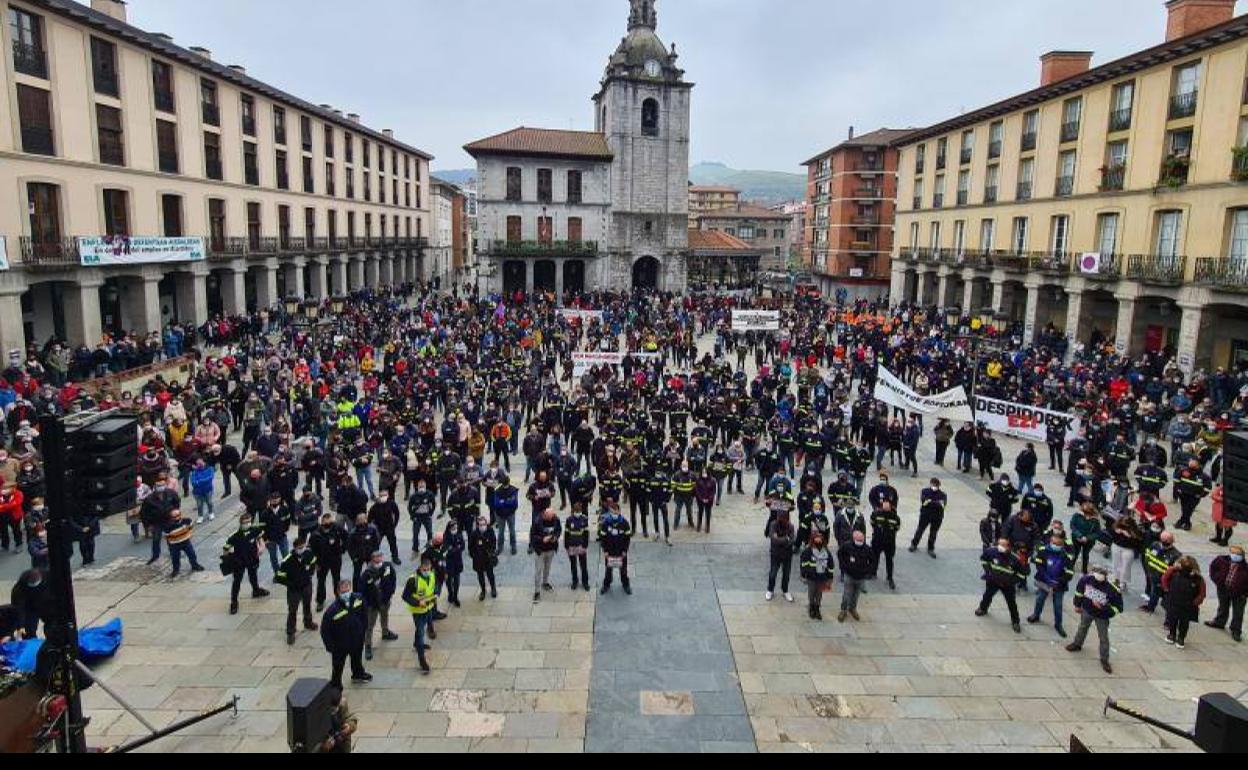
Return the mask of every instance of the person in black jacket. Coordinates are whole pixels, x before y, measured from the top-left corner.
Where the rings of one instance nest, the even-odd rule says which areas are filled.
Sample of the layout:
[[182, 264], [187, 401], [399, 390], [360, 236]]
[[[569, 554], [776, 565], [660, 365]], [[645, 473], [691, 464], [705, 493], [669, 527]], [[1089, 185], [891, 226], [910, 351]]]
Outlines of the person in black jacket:
[[311, 607], [313, 578], [317, 567], [317, 556], [309, 549], [307, 537], [300, 535], [295, 541], [293, 551], [284, 558], [275, 577], [275, 582], [285, 586], [287, 590], [287, 610], [286, 632], [288, 645], [293, 645], [296, 637], [296, 619], [298, 608], [302, 605], [305, 630], [318, 630], [318, 626], [313, 620]]
[[957, 450], [957, 467], [964, 473], [969, 473], [972, 469], [973, 462], [978, 444], [978, 437], [974, 425], [967, 423], [958, 430], [954, 438], [954, 443]]
[[250, 513], [245, 513], [240, 516], [240, 525], [238, 530], [229, 536], [226, 542], [223, 554], [223, 569], [227, 569], [232, 576], [230, 614], [238, 614], [238, 598], [244, 574], [246, 574], [252, 588], [252, 598], [263, 598], [269, 596], [269, 592], [260, 587], [257, 574], [260, 561], [259, 553], [262, 547], [264, 532], [263, 527], [254, 523], [254, 516]]
[[874, 510], [871, 517], [872, 533], [871, 545], [874, 567], [871, 578], [878, 577], [879, 558], [883, 555], [886, 566], [888, 584], [891, 590], [897, 590], [894, 578], [894, 559], [896, 551], [896, 537], [901, 525], [901, 519], [888, 501], [883, 501], [880, 508]]
[[367, 624], [364, 643], [364, 656], [366, 660], [373, 660], [372, 638], [379, 619], [382, 630], [381, 641], [396, 641], [400, 637], [391, 631], [389, 624], [389, 612], [392, 598], [397, 588], [397, 575], [393, 564], [386, 562], [382, 551], [378, 551], [373, 554], [369, 563], [363, 570], [355, 585], [355, 591], [364, 601], [367, 611]]
[[1021, 633], [1020, 617], [1017, 606], [1016, 593], [1018, 583], [1026, 578], [1026, 570], [1011, 549], [1010, 540], [1002, 536], [993, 547], [984, 550], [980, 560], [983, 568], [983, 576], [986, 586], [981, 602], [974, 614], [978, 617], [985, 617], [993, 599], [998, 592], [1002, 594], [1009, 610], [1013, 630], [1017, 633]]
[[458, 521], [452, 520], [448, 523], [443, 535], [443, 547], [445, 555], [445, 578], [449, 603], [457, 608], [461, 606], [459, 599], [459, 591], [463, 569], [463, 554], [466, 549], [466, 541]]
[[618, 567], [624, 592], [628, 595], [632, 594], [628, 572], [628, 556], [633, 530], [628, 520], [620, 514], [618, 507], [608, 507], [599, 518], [598, 537], [605, 558], [604, 579], [600, 594], [605, 595], [610, 591], [614, 572]]
[[215, 445], [211, 450], [212, 458], [209, 464], [214, 464], [220, 469], [223, 485], [222, 500], [233, 494], [232, 484], [237, 469], [242, 460], [241, 456], [237, 448], [230, 444]]
[[822, 620], [821, 609], [822, 595], [830, 589], [833, 582], [836, 565], [834, 556], [825, 546], [824, 536], [819, 533], [813, 533], [810, 545], [800, 553], [800, 577], [807, 583], [808, 593], [808, 616], [814, 620]]
[[343, 579], [337, 586], [337, 596], [325, 611], [320, 626], [322, 641], [326, 650], [331, 656], [332, 666], [331, 685], [339, 691], [343, 689], [342, 676], [346, 661], [350, 660], [353, 683], [364, 683], [372, 680], [372, 676], [364, 669], [362, 657], [367, 621], [367, 610], [363, 599], [352, 591], [352, 583]]
[[342, 478], [342, 484], [338, 487], [336, 499], [339, 513], [347, 521], [355, 521], [359, 515], [365, 514], [369, 501], [368, 495], [355, 484], [349, 476]]
[[922, 490], [920, 496], [920, 513], [919, 522], [909, 548], [910, 553], [916, 553], [925, 532], [929, 533], [927, 545], [929, 557], [935, 558], [935, 544], [938, 533], [942, 525], [948, 500], [947, 494], [942, 490], [940, 479], [932, 478], [927, 489]]
[[397, 566], [403, 564], [398, 555], [397, 538], [397, 528], [400, 518], [400, 513], [397, 503], [391, 499], [392, 492], [383, 488], [368, 513], [368, 520], [377, 528], [379, 535], [388, 542], [393, 564]]
[[347, 552], [353, 563], [352, 585], [358, 582], [360, 574], [364, 565], [371, 560], [373, 554], [379, 549], [381, 542], [380, 534], [377, 528], [368, 522], [366, 514], [360, 512], [355, 519], [355, 525], [348, 536], [347, 543]]
[[986, 492], [991, 510], [996, 510], [1003, 520], [1008, 521], [1013, 513], [1013, 508], [1020, 498], [1018, 492], [1014, 487], [1008, 474], [1002, 474], [999, 480], [990, 484]]
[[[571, 591], [582, 587], [584, 591], [589, 591], [587, 557], [589, 542], [589, 520], [584, 508], [584, 503], [574, 502], [572, 510], [564, 525], [564, 547], [569, 559], [572, 577]], [[578, 563], [580, 570], [578, 577]]]
[[309, 536], [309, 546], [317, 560], [316, 569], [316, 608], [318, 612], [323, 609], [326, 594], [325, 579], [327, 574], [333, 577], [331, 586], [336, 586], [341, 580], [342, 556], [346, 552], [348, 536], [346, 529], [336, 522], [334, 514], [326, 513], [321, 516], [319, 527]]
[[530, 531], [530, 546], [535, 554], [534, 603], [541, 601], [541, 590], [554, 591], [553, 587], [550, 583], [550, 570], [553, 558], [559, 547], [559, 540], [562, 533], [562, 526], [553, 508], [544, 509]]
[[36, 638], [40, 620], [45, 622], [50, 618], [53, 611], [52, 601], [49, 590], [49, 584], [43, 571], [38, 569], [30, 569], [21, 574], [11, 590], [10, 602], [19, 615], [18, 623], [26, 639]]
[[[765, 526], [764, 536], [768, 538], [770, 563], [765, 599], [770, 602], [774, 595], [777, 574], [781, 574], [781, 590], [786, 600], [790, 603], [794, 601], [789, 590], [791, 568], [796, 539], [796, 535], [788, 511], [779, 511]], [[819, 538], [823, 539], [823, 533], [815, 533]]]
[[475, 529], [468, 537], [467, 550], [478, 578], [480, 588], [479, 601], [484, 601], [486, 596], [486, 584], [488, 579], [490, 596], [497, 599], [497, 594], [494, 569], [498, 559], [497, 547], [498, 539], [486, 516], [478, 516]]
[[181, 499], [176, 490], [176, 483], [169, 480], [165, 474], [161, 474], [154, 483], [152, 491], [140, 506], [140, 518], [152, 538], [150, 566], [160, 560], [163, 527], [171, 512], [180, 509]]
[[281, 494], [272, 491], [269, 498], [268, 505], [261, 510], [259, 516], [263, 529], [265, 546], [269, 554], [271, 566], [275, 574], [278, 570], [280, 563], [278, 551], [283, 559], [289, 552], [288, 532], [293, 520], [293, 515], [290, 508], [282, 499]]
[[863, 590], [863, 582], [874, 572], [875, 564], [871, 547], [867, 545], [865, 535], [862, 531], [854, 530], [851, 541], [839, 547], [837, 558], [842, 575], [843, 591], [841, 610], [838, 616], [838, 622], [844, 622], [847, 614], [856, 621], [860, 620], [857, 610], [859, 597]]

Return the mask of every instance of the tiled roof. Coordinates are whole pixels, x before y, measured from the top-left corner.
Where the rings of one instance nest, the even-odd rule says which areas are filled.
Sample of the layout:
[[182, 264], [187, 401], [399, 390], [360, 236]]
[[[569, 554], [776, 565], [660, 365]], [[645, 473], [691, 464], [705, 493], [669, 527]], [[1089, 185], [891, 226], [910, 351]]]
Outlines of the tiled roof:
[[849, 139], [825, 151], [806, 161], [801, 165], [811, 165], [820, 159], [840, 150], [857, 147], [885, 147], [892, 146], [902, 141], [922, 129], [917, 128], [897, 129], [882, 128], [866, 134]]
[[464, 150], [474, 157], [482, 154], [527, 155], [550, 157], [585, 158], [610, 161], [614, 156], [607, 144], [604, 133], [558, 130], [521, 127], [465, 145]]
[[753, 251], [752, 247], [738, 238], [723, 232], [691, 229], [688, 234], [689, 249], [693, 251]]

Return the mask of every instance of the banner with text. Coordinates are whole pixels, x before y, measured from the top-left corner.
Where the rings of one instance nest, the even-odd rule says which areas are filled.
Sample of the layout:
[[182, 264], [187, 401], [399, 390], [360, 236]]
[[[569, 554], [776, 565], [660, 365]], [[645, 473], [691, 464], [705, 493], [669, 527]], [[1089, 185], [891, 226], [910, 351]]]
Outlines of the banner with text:
[[602, 321], [604, 315], [603, 311], [595, 310], [586, 310], [570, 308], [562, 308], [558, 310], [559, 315], [569, 321], [580, 320], [582, 324], [587, 324], [594, 320]]
[[573, 376], [579, 378], [592, 367], [607, 365], [617, 366], [622, 364], [626, 354], [621, 352], [572, 352], [573, 366]]
[[1066, 440], [1077, 434], [1082, 426], [1081, 420], [1075, 416], [1038, 407], [1001, 401], [980, 396], [976, 398], [976, 419], [994, 432], [1012, 436], [1039, 443], [1047, 441], [1047, 429], [1051, 424], [1064, 430]]
[[98, 236], [77, 238], [81, 264], [85, 266], [99, 266], [201, 261], [205, 259], [205, 239], [201, 237]]
[[732, 331], [780, 331], [780, 311], [756, 310], [734, 310], [732, 314]]
[[874, 395], [876, 400], [910, 412], [940, 418], [946, 418], [952, 421], [968, 422], [973, 419], [969, 401], [964, 386], [941, 394], [919, 395], [884, 367], [879, 366]]

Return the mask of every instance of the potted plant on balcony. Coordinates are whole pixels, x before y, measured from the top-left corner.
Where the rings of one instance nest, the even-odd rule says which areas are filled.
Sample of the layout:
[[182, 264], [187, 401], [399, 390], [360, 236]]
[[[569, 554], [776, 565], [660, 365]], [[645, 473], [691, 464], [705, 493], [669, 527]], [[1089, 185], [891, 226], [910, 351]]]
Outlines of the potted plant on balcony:
[[1190, 157], [1184, 152], [1183, 154], [1172, 154], [1166, 157], [1162, 165], [1160, 185], [1174, 189], [1181, 187], [1186, 184], [1190, 165]]
[[1233, 160], [1232, 175], [1232, 180], [1240, 182], [1248, 181], [1248, 146], [1238, 146], [1232, 148]]
[[1099, 171], [1101, 178], [1101, 182], [1097, 189], [1102, 192], [1121, 190], [1123, 187], [1125, 168], [1125, 164], [1107, 164], [1100, 167]]

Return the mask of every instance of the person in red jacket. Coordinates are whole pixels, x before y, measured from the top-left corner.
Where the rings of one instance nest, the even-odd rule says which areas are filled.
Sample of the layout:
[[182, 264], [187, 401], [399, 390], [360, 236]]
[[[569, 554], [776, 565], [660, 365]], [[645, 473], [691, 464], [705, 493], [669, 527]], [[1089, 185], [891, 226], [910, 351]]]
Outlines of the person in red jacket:
[[1218, 601], [1218, 613], [1213, 620], [1206, 622], [1206, 626], [1220, 630], [1226, 629], [1229, 616], [1232, 639], [1237, 643], [1242, 642], [1243, 622], [1246, 602], [1248, 604], [1248, 566], [1245, 562], [1245, 552], [1241, 546], [1232, 546], [1228, 554], [1217, 557], [1210, 565], [1209, 578], [1216, 590]]
[[24, 514], [23, 507], [24, 499], [21, 490], [15, 486], [0, 490], [0, 549], [8, 550], [10, 546], [10, 531], [13, 536], [13, 553], [22, 553], [23, 535], [22, 523]]

